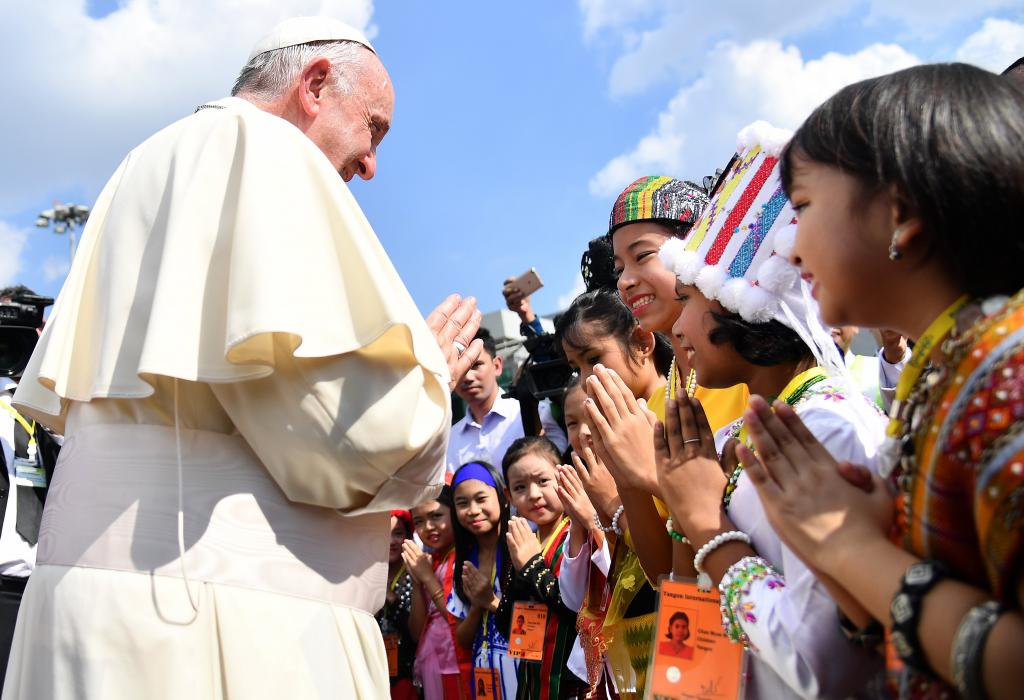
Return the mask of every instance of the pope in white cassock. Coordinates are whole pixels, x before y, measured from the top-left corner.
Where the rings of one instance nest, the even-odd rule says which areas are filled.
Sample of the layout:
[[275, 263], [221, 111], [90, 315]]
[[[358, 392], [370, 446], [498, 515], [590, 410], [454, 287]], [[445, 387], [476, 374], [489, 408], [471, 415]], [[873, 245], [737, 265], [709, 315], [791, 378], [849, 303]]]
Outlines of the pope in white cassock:
[[211, 102], [149, 138], [125, 158], [98, 198], [70, 274], [14, 399], [21, 411], [67, 436], [45, 509], [37, 561], [22, 603], [3, 698], [387, 698], [387, 657], [372, 613], [384, 603], [389, 511], [434, 496], [443, 482], [451, 378], [466, 370], [481, 346], [469, 343], [480, 320], [473, 301], [450, 297], [425, 323], [343, 180], [373, 177], [377, 147], [390, 125], [394, 97], [387, 74], [366, 38], [347, 25], [324, 17], [286, 20], [258, 43], [230, 98]]

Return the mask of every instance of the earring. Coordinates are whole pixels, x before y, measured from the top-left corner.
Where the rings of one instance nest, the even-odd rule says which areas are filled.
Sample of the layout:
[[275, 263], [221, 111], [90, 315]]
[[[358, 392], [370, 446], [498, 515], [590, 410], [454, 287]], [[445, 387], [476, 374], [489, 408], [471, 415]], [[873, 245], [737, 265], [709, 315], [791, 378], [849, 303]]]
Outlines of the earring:
[[891, 261], [896, 261], [902, 258], [902, 253], [897, 247], [897, 243], [902, 231], [902, 227], [897, 227], [893, 233], [888, 252], [888, 256]]

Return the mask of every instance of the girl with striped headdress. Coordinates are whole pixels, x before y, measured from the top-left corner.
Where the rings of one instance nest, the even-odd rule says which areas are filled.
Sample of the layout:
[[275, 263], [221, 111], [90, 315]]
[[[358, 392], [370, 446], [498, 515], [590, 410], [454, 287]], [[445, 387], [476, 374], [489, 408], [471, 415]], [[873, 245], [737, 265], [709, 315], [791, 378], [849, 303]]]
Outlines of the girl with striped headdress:
[[[738, 135], [738, 153], [712, 201], [686, 241], [667, 242], [660, 254], [666, 266], [675, 272], [683, 310], [673, 327], [679, 350], [685, 353], [703, 381], [714, 387], [746, 383], [753, 393], [774, 397], [794, 409], [837, 459], [871, 465], [883, 438], [884, 421], [879, 411], [852, 386], [828, 330], [822, 324], [808, 286], [786, 257], [792, 244], [794, 215], [779, 178], [778, 155], [790, 135], [759, 121]], [[735, 446], [749, 440], [743, 419], [714, 433], [698, 400], [682, 399], [669, 403], [664, 431], [656, 430], [659, 485], [672, 514], [668, 532], [690, 557], [701, 588], [719, 587], [724, 630], [730, 639], [747, 647], [752, 656], [747, 698], [846, 697], [858, 691], [880, 671], [880, 659], [841, 635], [835, 595], [842, 601], [842, 590], [830, 589], [781, 540], [769, 523], [744, 466], [735, 459]], [[609, 396], [615, 398], [614, 381], [604, 381]]]
[[1024, 212], [1024, 91], [1007, 79], [963, 63], [919, 66], [847, 86], [816, 109], [798, 131], [782, 156], [784, 184], [801, 217], [791, 258], [811, 280], [824, 317], [829, 323], [854, 323], [898, 329], [917, 342], [899, 383], [882, 452], [884, 480], [853, 486], [842, 476], [849, 469], [826, 455], [791, 412], [751, 400], [750, 431], [761, 461], [750, 459], [748, 470], [773, 524], [799, 555], [829, 579], [839, 582], [887, 641], [886, 661], [901, 698], [1018, 698], [1024, 679], [1024, 349], [1024, 245], [1019, 223]]

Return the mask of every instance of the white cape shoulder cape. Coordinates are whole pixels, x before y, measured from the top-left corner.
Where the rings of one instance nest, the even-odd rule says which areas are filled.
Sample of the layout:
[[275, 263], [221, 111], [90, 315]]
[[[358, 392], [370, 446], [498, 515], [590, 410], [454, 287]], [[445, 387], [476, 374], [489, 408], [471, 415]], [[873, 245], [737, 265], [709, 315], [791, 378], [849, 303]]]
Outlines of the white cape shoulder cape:
[[238, 98], [227, 98], [158, 132], [127, 155], [101, 193], [87, 225], [71, 271], [17, 391], [15, 402], [28, 414], [62, 433], [68, 401], [88, 401], [94, 398], [144, 398], [153, 394], [153, 374], [207, 383], [228, 383], [265, 377], [275, 371], [275, 333], [296, 357], [329, 357], [364, 348], [398, 325], [405, 331], [386, 334], [405, 349], [411, 346], [418, 364], [447, 383], [448, 369], [434, 338], [347, 186], [317, 147], [294, 126]]

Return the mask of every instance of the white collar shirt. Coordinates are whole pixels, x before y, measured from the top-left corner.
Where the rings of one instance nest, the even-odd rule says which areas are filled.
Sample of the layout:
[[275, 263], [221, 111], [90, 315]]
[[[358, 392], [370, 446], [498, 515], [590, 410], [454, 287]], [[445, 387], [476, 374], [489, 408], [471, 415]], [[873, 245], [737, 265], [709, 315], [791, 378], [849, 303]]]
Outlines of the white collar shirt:
[[483, 460], [488, 462], [500, 472], [502, 459], [511, 444], [517, 439], [524, 436], [519, 403], [516, 399], [498, 396], [491, 408], [480, 423], [476, 422], [470, 412], [452, 426], [447, 455], [447, 471], [452, 474], [463, 464], [476, 460]]

